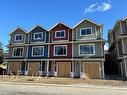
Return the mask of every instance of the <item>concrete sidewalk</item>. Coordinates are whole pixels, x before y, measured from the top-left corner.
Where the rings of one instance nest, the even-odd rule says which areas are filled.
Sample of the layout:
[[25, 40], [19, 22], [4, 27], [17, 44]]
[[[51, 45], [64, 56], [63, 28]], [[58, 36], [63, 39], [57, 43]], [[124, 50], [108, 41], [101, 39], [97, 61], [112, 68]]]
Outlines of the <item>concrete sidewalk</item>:
[[5, 84], [18, 85], [28, 85], [41, 86], [48, 86], [61, 87], [69, 87], [82, 88], [86, 88], [99, 89], [110, 89], [114, 90], [112, 89], [117, 90], [127, 90], [127, 86], [120, 87], [110, 86], [103, 86], [99, 85], [101, 86], [97, 85], [85, 84], [72, 84], [68, 85], [56, 84], [51, 84], [37, 83], [28, 83], [14, 82], [0, 82], [0, 84]]

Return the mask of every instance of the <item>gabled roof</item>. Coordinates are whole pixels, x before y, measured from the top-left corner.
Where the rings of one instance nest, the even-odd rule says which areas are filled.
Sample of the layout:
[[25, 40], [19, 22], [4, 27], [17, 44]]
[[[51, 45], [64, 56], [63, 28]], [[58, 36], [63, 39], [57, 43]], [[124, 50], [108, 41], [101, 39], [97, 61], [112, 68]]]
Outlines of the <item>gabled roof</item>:
[[19, 29], [23, 31], [25, 33], [27, 33], [27, 31], [21, 27], [18, 27], [16, 28], [8, 34], [10, 35], [15, 32], [15, 31]]
[[33, 31], [36, 27], [40, 27], [46, 31], [48, 31], [43, 27], [41, 27], [43, 26], [39, 24], [37, 25], [36, 25], [32, 28], [30, 29], [29, 33]]
[[68, 25], [63, 23], [64, 22], [59, 22], [55, 24], [50, 28], [47, 30], [49, 31], [56, 27], [57, 25], [61, 24], [71, 29]]
[[73, 27], [74, 28], [81, 24], [82, 22], [87, 21], [96, 25], [99, 26], [103, 27], [103, 25], [102, 24], [98, 24], [93, 21], [92, 21], [88, 19], [84, 19], [82, 20]]

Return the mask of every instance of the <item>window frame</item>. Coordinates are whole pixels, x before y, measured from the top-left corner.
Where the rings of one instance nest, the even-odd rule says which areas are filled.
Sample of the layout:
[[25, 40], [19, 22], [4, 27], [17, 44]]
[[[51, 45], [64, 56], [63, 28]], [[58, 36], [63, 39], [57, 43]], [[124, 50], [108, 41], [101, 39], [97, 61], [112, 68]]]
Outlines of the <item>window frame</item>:
[[[43, 32], [37, 32], [33, 34], [33, 39], [35, 40], [39, 40], [43, 39]], [[37, 34], [42, 34], [42, 38], [35, 38], [36, 33]]]
[[[92, 35], [93, 31], [92, 33], [92, 27], [88, 27], [86, 28], [80, 28], [80, 36]], [[85, 29], [90, 29], [91, 30], [91, 34], [88, 34], [82, 35], [81, 31], [83, 30], [87, 30]]]
[[[13, 55], [11, 56], [16, 57], [23, 57], [24, 51], [24, 47], [17, 47], [13, 48]], [[22, 52], [22, 56], [14, 56], [14, 50], [17, 49], [19, 48], [23, 49]]]
[[[79, 49], [79, 56], [86, 56], [95, 55], [95, 44], [79, 44], [78, 51]], [[82, 45], [93, 46], [93, 54], [81, 54], [80, 51], [81, 53], [80, 46], [84, 46]]]
[[[33, 46], [32, 49], [32, 57], [40, 57], [44, 56], [44, 46]], [[43, 54], [41, 55], [33, 55], [33, 49], [36, 48], [40, 48], [38, 47], [43, 48]]]
[[[54, 56], [67, 56], [67, 45], [54, 45]], [[56, 47], [60, 47], [61, 46], [65, 47], [66, 51], [66, 54], [64, 55], [60, 55], [56, 54], [56, 50], [55, 49]]]
[[[55, 38], [65, 38], [66, 34], [66, 30], [58, 30], [60, 31], [55, 31]], [[57, 33], [62, 31], [63, 31], [64, 31], [64, 36], [60, 37], [57, 37]]]
[[[23, 41], [23, 34], [17, 34], [16, 33], [14, 40], [14, 41], [19, 42], [19, 41]], [[20, 40], [16, 40], [16, 36], [20, 36], [21, 35], [22, 37], [22, 39]]]

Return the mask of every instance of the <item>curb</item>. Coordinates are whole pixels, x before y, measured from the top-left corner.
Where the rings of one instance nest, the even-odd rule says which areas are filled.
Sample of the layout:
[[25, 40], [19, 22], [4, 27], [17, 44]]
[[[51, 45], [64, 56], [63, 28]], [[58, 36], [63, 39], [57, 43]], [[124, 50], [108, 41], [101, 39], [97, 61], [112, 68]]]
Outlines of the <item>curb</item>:
[[122, 87], [118, 87], [104, 86], [99, 86], [85, 85], [79, 85], [81, 84], [77, 85], [79, 84], [74, 85], [76, 84], [72, 85], [70, 83], [70, 85], [56, 84], [48, 84], [40, 83], [42, 84], [38, 83], [26, 83], [12, 82], [0, 82], [0, 84], [5, 84], [18, 85], [28, 85], [41, 86], [50, 86], [63, 87], [70, 87], [81, 88], [85, 88], [98, 89], [106, 89], [119, 90], [127, 90], [127, 87], [126, 86]]

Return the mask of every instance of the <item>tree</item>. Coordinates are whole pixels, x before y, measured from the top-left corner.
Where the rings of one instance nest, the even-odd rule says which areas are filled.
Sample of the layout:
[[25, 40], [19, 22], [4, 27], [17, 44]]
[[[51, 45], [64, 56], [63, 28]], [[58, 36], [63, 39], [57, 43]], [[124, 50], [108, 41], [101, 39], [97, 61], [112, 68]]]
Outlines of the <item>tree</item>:
[[1, 41], [0, 44], [0, 63], [1, 65], [4, 61], [4, 52]]

